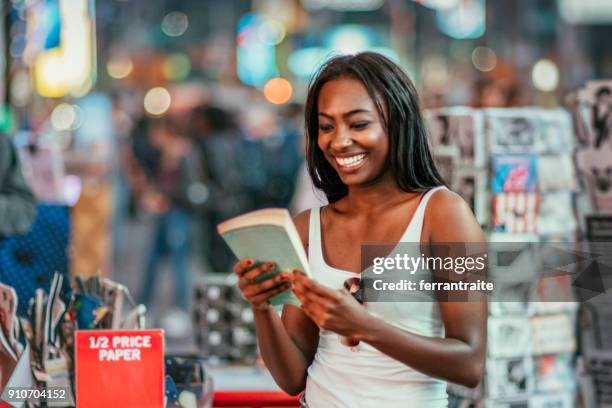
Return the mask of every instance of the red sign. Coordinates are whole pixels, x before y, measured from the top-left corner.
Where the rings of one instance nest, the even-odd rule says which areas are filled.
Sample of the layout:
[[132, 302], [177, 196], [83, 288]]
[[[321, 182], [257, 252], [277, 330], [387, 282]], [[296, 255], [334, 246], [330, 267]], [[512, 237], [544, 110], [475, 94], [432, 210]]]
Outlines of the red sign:
[[76, 383], [76, 400], [78, 406], [91, 408], [104, 407], [121, 407], [164, 408], [164, 343], [162, 330], [132, 330], [126, 331], [104, 330], [78, 330], [76, 334], [75, 365]]

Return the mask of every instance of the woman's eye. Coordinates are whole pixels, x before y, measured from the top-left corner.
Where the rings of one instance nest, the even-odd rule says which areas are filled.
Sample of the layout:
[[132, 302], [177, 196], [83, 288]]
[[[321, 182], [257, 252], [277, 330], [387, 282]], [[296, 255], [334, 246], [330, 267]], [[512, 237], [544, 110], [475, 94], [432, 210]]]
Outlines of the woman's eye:
[[320, 125], [319, 128], [319, 130], [324, 132], [331, 131], [333, 127], [330, 125]]
[[357, 122], [352, 125], [353, 128], [358, 129], [363, 129], [367, 127], [370, 123], [371, 122], [365, 121], [360, 121], [362, 122]]

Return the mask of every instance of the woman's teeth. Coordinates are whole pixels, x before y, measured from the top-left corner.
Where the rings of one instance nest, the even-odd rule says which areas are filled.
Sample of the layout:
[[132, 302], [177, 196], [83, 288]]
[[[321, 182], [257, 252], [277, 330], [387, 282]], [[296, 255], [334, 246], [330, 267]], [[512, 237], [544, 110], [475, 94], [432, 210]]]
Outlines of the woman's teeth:
[[344, 167], [355, 167], [361, 164], [365, 157], [365, 153], [363, 154], [359, 154], [354, 156], [346, 157], [335, 157], [336, 162], [341, 166]]

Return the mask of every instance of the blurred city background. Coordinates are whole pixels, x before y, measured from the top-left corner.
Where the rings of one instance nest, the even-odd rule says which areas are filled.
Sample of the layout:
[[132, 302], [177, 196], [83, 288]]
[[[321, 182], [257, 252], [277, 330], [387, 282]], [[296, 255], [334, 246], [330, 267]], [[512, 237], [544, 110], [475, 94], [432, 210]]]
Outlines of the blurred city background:
[[[408, 72], [418, 88], [424, 109], [433, 110], [450, 106], [481, 108], [562, 108], [574, 115], [579, 102], [579, 91], [589, 80], [612, 78], [612, 3], [608, 0], [222, 0], [3, 0], [0, 39], [0, 127], [19, 149], [24, 171], [41, 205], [61, 205], [69, 209], [69, 252], [57, 255], [72, 275], [103, 275], [127, 286], [136, 301], [147, 305], [147, 327], [165, 327], [170, 350], [196, 351], [200, 345], [192, 320], [224, 321], [223, 315], [201, 317], [194, 310], [194, 303], [232, 295], [204, 290], [206, 282], [224, 282], [235, 260], [215, 230], [216, 223], [257, 208], [287, 207], [294, 213], [317, 204], [323, 198], [314, 192], [304, 170], [303, 109], [309, 78], [329, 55], [372, 50], [388, 55]], [[580, 231], [580, 220], [571, 226], [564, 234]], [[576, 126], [569, 125], [566, 130], [574, 134]]]

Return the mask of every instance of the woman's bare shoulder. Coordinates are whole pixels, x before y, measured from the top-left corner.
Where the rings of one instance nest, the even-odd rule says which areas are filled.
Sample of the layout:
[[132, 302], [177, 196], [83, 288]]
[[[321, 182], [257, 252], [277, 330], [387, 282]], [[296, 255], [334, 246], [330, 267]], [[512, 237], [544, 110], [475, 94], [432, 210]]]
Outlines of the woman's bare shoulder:
[[475, 218], [471, 209], [464, 199], [456, 193], [447, 189], [441, 189], [433, 194], [428, 203], [425, 215], [425, 222], [428, 226], [430, 232], [430, 236], [433, 241], [446, 242], [479, 241], [484, 240], [482, 230]]
[[428, 212], [436, 214], [441, 213], [447, 214], [451, 212], [457, 212], [464, 211], [466, 208], [471, 211], [462, 197], [449, 189], [441, 188], [432, 195], [428, 203]]

